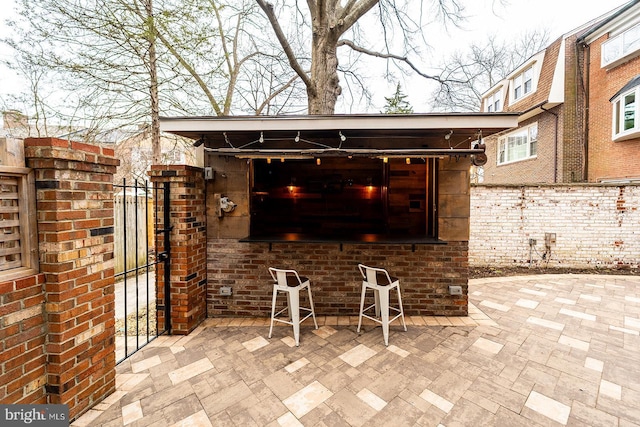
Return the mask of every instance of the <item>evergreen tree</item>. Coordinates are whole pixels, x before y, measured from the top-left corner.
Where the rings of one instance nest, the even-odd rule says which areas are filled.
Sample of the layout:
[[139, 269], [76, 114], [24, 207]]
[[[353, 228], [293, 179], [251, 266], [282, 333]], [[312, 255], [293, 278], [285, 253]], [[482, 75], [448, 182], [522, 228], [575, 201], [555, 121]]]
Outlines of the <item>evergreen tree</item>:
[[406, 99], [407, 95], [402, 92], [400, 83], [398, 83], [394, 95], [390, 97], [385, 97], [386, 103], [383, 113], [386, 114], [413, 114], [413, 109], [409, 102]]

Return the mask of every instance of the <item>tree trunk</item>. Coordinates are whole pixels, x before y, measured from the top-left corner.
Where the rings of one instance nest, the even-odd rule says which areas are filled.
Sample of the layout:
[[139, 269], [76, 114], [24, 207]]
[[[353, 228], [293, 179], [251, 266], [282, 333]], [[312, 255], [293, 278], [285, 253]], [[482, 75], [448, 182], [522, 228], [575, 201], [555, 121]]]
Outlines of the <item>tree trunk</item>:
[[152, 153], [152, 160], [153, 164], [160, 164], [161, 160], [160, 128], [159, 123], [159, 105], [158, 84], [157, 65], [156, 42], [156, 30], [154, 21], [152, 0], [145, 1], [145, 8], [147, 15], [148, 22], [149, 56], [150, 90], [151, 112], [151, 131]]
[[329, 115], [334, 114], [336, 102], [342, 90], [340, 84], [337, 70], [338, 66], [337, 49], [337, 37], [333, 35], [331, 30], [314, 33], [312, 49], [311, 74], [311, 86], [307, 87], [308, 103], [308, 113], [311, 115]]

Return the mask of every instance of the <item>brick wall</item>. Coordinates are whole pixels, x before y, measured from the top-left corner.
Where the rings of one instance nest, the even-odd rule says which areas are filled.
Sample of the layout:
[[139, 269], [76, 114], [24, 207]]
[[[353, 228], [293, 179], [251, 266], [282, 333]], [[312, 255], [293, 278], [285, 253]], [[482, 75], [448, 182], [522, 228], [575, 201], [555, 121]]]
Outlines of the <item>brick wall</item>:
[[[538, 122], [538, 135], [537, 156], [535, 157], [507, 164], [497, 165], [498, 157], [498, 135], [485, 138], [488, 161], [484, 167], [484, 184], [504, 184], [513, 182], [526, 183], [553, 183], [555, 178], [554, 171], [555, 166], [554, 158], [556, 154], [556, 143], [555, 139], [556, 125], [555, 116], [545, 111], [521, 123], [520, 128]], [[560, 117], [558, 124], [559, 134], [557, 151], [558, 155], [558, 180], [562, 176], [560, 172], [562, 151], [563, 150], [561, 137], [562, 125], [563, 106], [561, 105], [549, 110]], [[505, 132], [501, 135], [509, 134]]]
[[574, 182], [582, 182], [586, 181], [585, 170], [584, 134], [586, 99], [585, 88], [581, 72], [584, 66], [584, 52], [576, 43], [577, 37], [575, 34], [566, 39], [564, 58], [565, 63], [564, 86], [564, 98], [563, 111], [560, 115], [559, 138], [562, 144], [560, 167], [557, 182], [569, 183]]
[[[170, 224], [173, 228], [170, 232], [170, 277], [171, 281], [170, 300], [171, 334], [189, 334], [206, 316], [206, 216], [205, 187], [202, 169], [183, 165], [158, 166], [152, 166], [149, 174], [155, 186], [165, 183], [170, 184]], [[158, 323], [163, 326], [165, 320], [164, 301], [165, 296], [164, 275], [164, 263], [159, 263], [157, 273], [158, 281]], [[164, 228], [164, 193], [160, 190], [156, 199], [158, 216], [157, 221], [158, 228]], [[158, 253], [165, 250], [162, 235], [160, 235]]]
[[31, 404], [36, 403], [40, 404], [47, 403], [45, 388], [46, 378], [46, 328], [44, 308], [44, 275], [40, 274], [0, 284], [0, 402], [5, 403]]
[[589, 135], [589, 158], [588, 181], [597, 182], [601, 180], [627, 178], [640, 178], [640, 139], [634, 139], [616, 142], [612, 142], [612, 105], [609, 99], [628, 82], [634, 77], [640, 74], [640, 56], [609, 70], [601, 67], [601, 44], [609, 38], [607, 34], [590, 44], [589, 54], [590, 58], [589, 77], [589, 113], [588, 117]]
[[[208, 247], [208, 261], [209, 283], [207, 304], [209, 316], [269, 316], [271, 307], [272, 281], [267, 267], [294, 268], [300, 274], [310, 278], [314, 302], [317, 315], [358, 315], [362, 280], [357, 267], [359, 263], [387, 268], [392, 275], [400, 278], [404, 310], [407, 315], [465, 315], [467, 311], [467, 242], [453, 242], [441, 245], [415, 245], [415, 252], [410, 245], [374, 245], [283, 243], [273, 243], [270, 250], [268, 243], [241, 243], [233, 239], [210, 240]], [[463, 296], [457, 297], [448, 295], [448, 285], [459, 285], [463, 287]], [[234, 294], [230, 297], [219, 295], [220, 286], [231, 286]]]
[[[556, 267], [606, 267], [637, 266], [640, 262], [640, 187], [596, 184], [568, 184], [540, 186], [474, 186], [471, 192], [471, 236], [469, 246], [469, 265], [528, 265], [530, 257], [534, 263]], [[544, 233], [556, 233], [556, 243], [551, 245], [551, 252], [542, 260], [541, 255], [545, 252]], [[529, 239], [537, 239], [535, 247], [530, 251]]]
[[[0, 284], [4, 295], [1, 315], [3, 379], [4, 403], [39, 402], [58, 403], [69, 404], [70, 418], [74, 418], [115, 390], [113, 231], [113, 200], [112, 177], [118, 161], [113, 158], [113, 150], [85, 144], [50, 138], [25, 140], [26, 163], [35, 173], [40, 270], [40, 275]], [[7, 372], [23, 374], [8, 380]], [[25, 349], [22, 355], [15, 354], [18, 349]], [[18, 360], [21, 366], [16, 370]]]

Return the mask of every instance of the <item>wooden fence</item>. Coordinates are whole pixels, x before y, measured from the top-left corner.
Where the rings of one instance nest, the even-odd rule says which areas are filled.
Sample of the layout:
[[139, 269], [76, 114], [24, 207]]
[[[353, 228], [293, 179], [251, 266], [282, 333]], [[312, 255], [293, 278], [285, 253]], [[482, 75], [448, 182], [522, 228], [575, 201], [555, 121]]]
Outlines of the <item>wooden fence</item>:
[[137, 266], [147, 265], [149, 255], [155, 251], [154, 234], [153, 199], [145, 194], [136, 194], [128, 188], [126, 194], [122, 192], [114, 195], [114, 239], [115, 271], [116, 275], [133, 269]]

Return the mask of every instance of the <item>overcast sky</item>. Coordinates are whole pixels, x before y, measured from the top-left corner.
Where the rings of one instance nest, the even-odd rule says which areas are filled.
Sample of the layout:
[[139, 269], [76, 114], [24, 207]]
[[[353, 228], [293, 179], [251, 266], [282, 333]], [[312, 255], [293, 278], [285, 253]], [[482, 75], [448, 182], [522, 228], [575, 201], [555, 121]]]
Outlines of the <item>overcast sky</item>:
[[[438, 35], [433, 58], [434, 64], [442, 64], [451, 51], [458, 50], [463, 51], [471, 42], [482, 43], [494, 34], [499, 38], [509, 39], [542, 27], [548, 29], [550, 42], [596, 18], [629, 2], [629, 0], [468, 0], [464, 2], [468, 19], [464, 25], [465, 29], [450, 29], [448, 33]], [[408, 80], [402, 87], [411, 86], [408, 90], [402, 90], [408, 95], [408, 99], [415, 112], [428, 112], [432, 84], [419, 77], [415, 77]], [[376, 103], [381, 109], [384, 104], [384, 96], [391, 96], [395, 89], [395, 85], [388, 85], [386, 91], [386, 95], [378, 95]]]
[[[514, 37], [527, 31], [539, 28], [547, 28], [550, 33], [550, 41], [597, 17], [628, 2], [627, 0], [467, 0], [464, 2], [469, 18], [464, 25], [465, 29], [449, 29], [448, 34], [427, 35], [427, 39], [437, 39], [433, 46], [432, 59], [434, 64], [440, 63], [452, 50], [462, 50], [471, 41], [483, 42], [490, 34], [495, 34], [499, 37]], [[431, 91], [427, 83], [422, 79], [416, 78], [405, 82], [402, 87], [411, 86], [406, 92], [409, 96], [409, 101], [416, 112], [427, 112], [428, 97]], [[24, 86], [17, 77], [0, 65], [0, 106], [5, 99], [6, 94]], [[391, 96], [395, 88], [393, 83], [386, 88], [382, 87], [378, 90], [374, 101], [376, 105], [371, 113], [381, 110], [384, 105], [384, 96]], [[0, 20], [4, 21], [13, 8], [14, 0], [0, 0]], [[0, 61], [8, 59], [9, 51], [0, 45]], [[0, 22], [0, 38], [7, 36], [7, 28]], [[345, 107], [338, 107], [344, 110], [336, 112], [348, 112]]]

